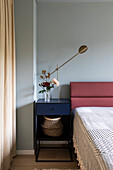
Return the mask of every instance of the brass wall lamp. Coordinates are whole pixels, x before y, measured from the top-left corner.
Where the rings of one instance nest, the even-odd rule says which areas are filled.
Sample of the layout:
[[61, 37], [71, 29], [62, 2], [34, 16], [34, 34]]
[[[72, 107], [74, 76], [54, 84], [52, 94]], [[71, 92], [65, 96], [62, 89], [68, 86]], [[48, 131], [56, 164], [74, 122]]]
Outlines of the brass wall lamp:
[[88, 49], [89, 48], [85, 45], [83, 45], [78, 49], [78, 53], [76, 54], [65, 62], [54, 70], [51, 74], [51, 75], [55, 72], [57, 71], [67, 63], [77, 56], [78, 55], [83, 53], [87, 51]]
[[[58, 87], [59, 85], [60, 84], [58, 80], [59, 78], [58, 72], [60, 68], [64, 66], [64, 65], [70, 61], [78, 55], [84, 53], [88, 50], [88, 47], [86, 45], [82, 45], [78, 50], [78, 53], [76, 54], [65, 62], [61, 65], [60, 64], [59, 68], [57, 64], [57, 68], [49, 75], [51, 75], [57, 71], [57, 81], [54, 77], [53, 82], [55, 82], [55, 83]], [[58, 98], [59, 96], [59, 87], [58, 89]]]
[[51, 73], [49, 74], [51, 75], [57, 71], [57, 81], [54, 77], [53, 81], [58, 87], [58, 98], [60, 98], [59, 88], [60, 82], [58, 81], [59, 77], [58, 72], [60, 68], [64, 66], [64, 65], [70, 61], [78, 55], [84, 53], [88, 50], [88, 47], [86, 45], [82, 45], [78, 50], [78, 53], [76, 54], [65, 62], [61, 65], [60, 64], [59, 68], [57, 64], [57, 68]]

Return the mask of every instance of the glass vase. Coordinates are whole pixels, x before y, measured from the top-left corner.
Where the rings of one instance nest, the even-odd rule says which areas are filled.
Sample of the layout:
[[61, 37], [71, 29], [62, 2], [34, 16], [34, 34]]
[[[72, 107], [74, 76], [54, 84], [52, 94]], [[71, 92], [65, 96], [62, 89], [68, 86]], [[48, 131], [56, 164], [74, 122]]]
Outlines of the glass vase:
[[44, 93], [44, 98], [45, 102], [50, 102], [50, 91], [48, 91]]

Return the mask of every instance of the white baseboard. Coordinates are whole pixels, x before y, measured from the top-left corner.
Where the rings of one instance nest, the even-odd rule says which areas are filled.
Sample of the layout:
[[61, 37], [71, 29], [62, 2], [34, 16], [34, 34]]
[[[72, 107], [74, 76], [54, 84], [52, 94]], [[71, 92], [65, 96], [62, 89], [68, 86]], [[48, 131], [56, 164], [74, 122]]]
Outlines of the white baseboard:
[[16, 150], [17, 155], [34, 155], [34, 150]]

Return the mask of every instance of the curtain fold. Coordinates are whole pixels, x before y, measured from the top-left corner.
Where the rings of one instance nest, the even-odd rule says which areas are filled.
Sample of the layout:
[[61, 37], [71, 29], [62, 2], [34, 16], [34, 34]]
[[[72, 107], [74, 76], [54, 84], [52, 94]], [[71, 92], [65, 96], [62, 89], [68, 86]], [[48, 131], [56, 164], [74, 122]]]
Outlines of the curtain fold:
[[12, 160], [12, 159], [16, 154], [16, 110], [15, 103], [16, 99], [15, 86], [15, 37], [14, 16], [14, 1], [12, 0], [0, 0], [0, 170], [7, 170], [10, 168], [10, 164]]

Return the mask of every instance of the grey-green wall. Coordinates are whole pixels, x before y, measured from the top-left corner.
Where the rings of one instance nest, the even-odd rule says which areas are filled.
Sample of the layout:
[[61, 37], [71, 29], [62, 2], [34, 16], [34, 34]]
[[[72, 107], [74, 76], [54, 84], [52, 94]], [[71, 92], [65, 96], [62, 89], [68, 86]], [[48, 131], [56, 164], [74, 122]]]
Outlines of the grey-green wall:
[[17, 150], [31, 150], [33, 147], [33, 1], [31, 0], [15, 0], [15, 24], [16, 28], [15, 32], [16, 36], [16, 78], [17, 98]]
[[[59, 80], [61, 84], [61, 92], [60, 97], [70, 97], [70, 93], [69, 86], [70, 81], [113, 81], [113, 65], [112, 67], [113, 59], [113, 51], [112, 53], [113, 45], [113, 3], [108, 3], [103, 3], [46, 3], [42, 3], [38, 4], [37, 9], [37, 32], [38, 37], [37, 42], [37, 51], [38, 65], [37, 70], [38, 76], [38, 82], [40, 82], [40, 74], [42, 69], [46, 69], [51, 72], [55, 69], [57, 64], [61, 64], [72, 56], [77, 53], [77, 49], [83, 44], [87, 45], [89, 49], [87, 52], [78, 56], [69, 63], [62, 68], [59, 72]], [[56, 88], [52, 92], [52, 97], [56, 97]], [[55, 73], [52, 77], [56, 77]], [[43, 97], [38, 95], [37, 97]], [[40, 87], [37, 88], [40, 90]]]

